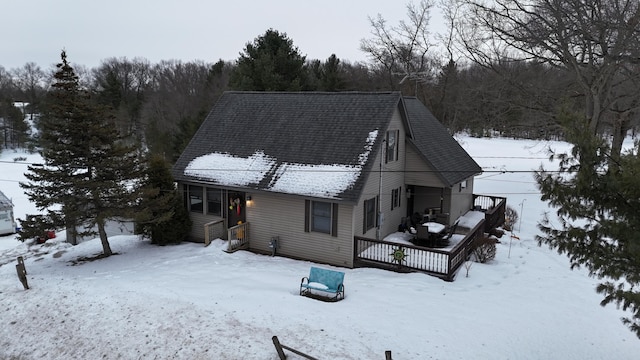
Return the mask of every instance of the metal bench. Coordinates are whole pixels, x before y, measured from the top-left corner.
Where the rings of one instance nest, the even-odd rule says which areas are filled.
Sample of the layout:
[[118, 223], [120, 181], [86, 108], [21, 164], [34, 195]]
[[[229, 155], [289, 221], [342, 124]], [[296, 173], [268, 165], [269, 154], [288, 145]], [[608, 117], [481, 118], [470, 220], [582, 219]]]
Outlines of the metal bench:
[[326, 301], [338, 301], [344, 299], [344, 272], [314, 267], [310, 267], [310, 272], [308, 277], [303, 277], [300, 286], [300, 295]]

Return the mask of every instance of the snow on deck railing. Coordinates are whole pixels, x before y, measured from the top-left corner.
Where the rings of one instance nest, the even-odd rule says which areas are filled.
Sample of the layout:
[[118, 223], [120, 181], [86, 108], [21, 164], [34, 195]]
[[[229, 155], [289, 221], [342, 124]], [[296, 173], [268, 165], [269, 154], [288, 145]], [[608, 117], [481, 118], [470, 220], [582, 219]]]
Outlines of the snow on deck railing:
[[504, 197], [481, 195], [474, 194], [474, 209], [485, 212], [485, 231], [488, 232], [491, 230], [504, 224], [506, 207], [506, 198]]

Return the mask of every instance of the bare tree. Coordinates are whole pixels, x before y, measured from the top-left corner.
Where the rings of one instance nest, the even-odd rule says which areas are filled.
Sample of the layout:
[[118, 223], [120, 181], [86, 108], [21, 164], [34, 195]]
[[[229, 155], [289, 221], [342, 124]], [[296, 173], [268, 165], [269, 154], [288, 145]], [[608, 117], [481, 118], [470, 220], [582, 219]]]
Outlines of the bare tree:
[[100, 66], [93, 71], [95, 91], [99, 94], [100, 101], [114, 109], [118, 127], [123, 133], [132, 135], [137, 138], [142, 138], [141, 113], [145, 98], [145, 93], [151, 84], [151, 66], [148, 60], [141, 58], [130, 60], [126, 58], [110, 58], [102, 61]]
[[14, 85], [12, 76], [4, 67], [0, 66], [0, 98], [6, 98], [10, 97], [14, 89]]
[[432, 40], [428, 27], [430, 19], [430, 12], [433, 6], [433, 0], [421, 0], [417, 6], [411, 3], [407, 5], [408, 22], [402, 21], [396, 26], [388, 26], [386, 21], [379, 13], [376, 18], [369, 17], [373, 38], [361, 40], [360, 49], [369, 54], [371, 60], [387, 74], [390, 87], [395, 88], [403, 84], [415, 84], [417, 94], [417, 88], [420, 83], [429, 80], [433, 75], [433, 60], [428, 56], [432, 46]]
[[637, 97], [640, 89], [635, 84], [640, 74], [634, 70], [640, 56], [639, 36], [640, 8], [638, 1], [622, 0], [498, 0], [492, 1], [466, 0], [465, 22], [457, 28], [462, 50], [476, 63], [491, 66], [499, 59], [510, 61], [533, 61], [556, 67], [570, 74], [576, 86], [577, 93], [571, 95], [580, 97], [584, 103], [581, 109], [587, 126], [593, 134], [603, 131], [603, 126], [615, 107], [620, 114], [635, 109], [638, 103], [626, 100], [629, 96]]
[[28, 62], [21, 68], [13, 70], [14, 78], [15, 83], [24, 96], [25, 100], [29, 102], [30, 116], [33, 121], [33, 115], [37, 112], [37, 108], [40, 99], [44, 91], [44, 85], [45, 73], [35, 62]]
[[164, 154], [168, 159], [172, 159], [180, 154], [205, 117], [217, 98], [227, 87], [231, 66], [221, 60], [214, 65], [198, 62], [162, 61], [151, 69], [152, 78], [150, 89], [142, 111], [142, 118], [145, 129], [145, 139], [149, 148], [155, 153]]

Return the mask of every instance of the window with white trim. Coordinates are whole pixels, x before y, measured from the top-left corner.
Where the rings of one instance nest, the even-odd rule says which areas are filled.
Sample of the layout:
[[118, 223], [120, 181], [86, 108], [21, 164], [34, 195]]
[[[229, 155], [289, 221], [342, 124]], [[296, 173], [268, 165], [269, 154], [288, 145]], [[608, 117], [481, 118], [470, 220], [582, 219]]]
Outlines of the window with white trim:
[[461, 191], [466, 188], [467, 188], [467, 180], [465, 180], [461, 182], [459, 187], [459, 191]]
[[399, 134], [399, 130], [391, 130], [387, 131], [386, 138], [387, 149], [386, 150], [386, 162], [398, 161], [398, 148]]

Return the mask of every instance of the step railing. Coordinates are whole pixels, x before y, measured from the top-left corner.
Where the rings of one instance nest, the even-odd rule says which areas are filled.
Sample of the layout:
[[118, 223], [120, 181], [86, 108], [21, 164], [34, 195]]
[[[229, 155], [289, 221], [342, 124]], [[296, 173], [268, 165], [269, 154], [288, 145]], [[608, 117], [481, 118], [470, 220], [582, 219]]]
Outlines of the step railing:
[[231, 252], [243, 249], [249, 249], [249, 223], [245, 222], [232, 227], [227, 230], [227, 234], [228, 244], [227, 252]]

